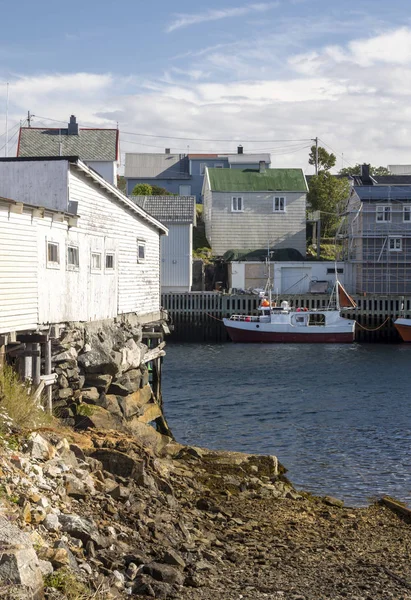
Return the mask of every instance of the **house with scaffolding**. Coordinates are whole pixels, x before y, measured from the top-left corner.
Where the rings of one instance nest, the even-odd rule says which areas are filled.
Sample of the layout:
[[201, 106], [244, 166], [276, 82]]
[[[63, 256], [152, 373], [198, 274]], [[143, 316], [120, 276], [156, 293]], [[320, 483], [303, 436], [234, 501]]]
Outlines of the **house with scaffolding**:
[[352, 293], [381, 294], [385, 295], [400, 294], [411, 294], [411, 185], [364, 185], [353, 187], [347, 207], [344, 224], [341, 232], [343, 253], [342, 257], [347, 265], [351, 281], [347, 285]]

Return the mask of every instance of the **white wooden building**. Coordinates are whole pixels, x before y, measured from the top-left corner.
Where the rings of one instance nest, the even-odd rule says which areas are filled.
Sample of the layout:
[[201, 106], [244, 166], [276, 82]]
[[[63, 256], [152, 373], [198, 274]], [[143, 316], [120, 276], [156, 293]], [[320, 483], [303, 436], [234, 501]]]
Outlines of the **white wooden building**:
[[79, 160], [66, 158], [48, 159], [0, 159], [0, 334], [36, 330], [48, 325], [72, 321], [89, 321], [106, 319], [129, 313], [135, 313], [145, 322], [160, 318], [160, 237], [168, 232], [166, 227], [131, 201], [113, 186]]
[[196, 196], [130, 196], [131, 199], [157, 219], [166, 225], [169, 231], [168, 236], [163, 236], [161, 240], [161, 293], [174, 292], [191, 292], [192, 280], [192, 262], [193, 228], [196, 224]]

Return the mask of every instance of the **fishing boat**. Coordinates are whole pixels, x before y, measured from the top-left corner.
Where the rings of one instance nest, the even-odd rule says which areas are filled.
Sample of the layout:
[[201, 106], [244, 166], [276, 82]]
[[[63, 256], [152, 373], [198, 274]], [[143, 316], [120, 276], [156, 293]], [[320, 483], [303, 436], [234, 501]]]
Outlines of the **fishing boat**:
[[399, 334], [404, 342], [411, 342], [411, 318], [399, 317], [394, 321], [394, 325]]
[[331, 299], [328, 307], [319, 309], [295, 308], [291, 307], [288, 301], [284, 301], [278, 306], [271, 300], [271, 294], [262, 296], [257, 315], [234, 315], [223, 320], [229, 336], [233, 342], [297, 343], [350, 343], [354, 341], [355, 331], [355, 321], [341, 316], [342, 311], [347, 308], [356, 308], [356, 303], [337, 280], [331, 298], [335, 296], [335, 306], [331, 306]]

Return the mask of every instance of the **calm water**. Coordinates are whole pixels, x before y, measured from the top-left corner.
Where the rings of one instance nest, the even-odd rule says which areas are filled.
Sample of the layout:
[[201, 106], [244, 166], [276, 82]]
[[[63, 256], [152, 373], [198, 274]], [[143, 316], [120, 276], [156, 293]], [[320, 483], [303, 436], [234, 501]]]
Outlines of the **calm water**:
[[362, 505], [384, 493], [411, 502], [411, 345], [253, 345], [228, 343], [220, 345], [192, 344], [168, 344], [163, 373], [163, 395], [166, 414], [173, 433], [180, 442], [218, 449], [275, 454], [288, 470], [288, 476], [296, 486], [320, 494], [329, 494], [342, 498], [350, 505]]

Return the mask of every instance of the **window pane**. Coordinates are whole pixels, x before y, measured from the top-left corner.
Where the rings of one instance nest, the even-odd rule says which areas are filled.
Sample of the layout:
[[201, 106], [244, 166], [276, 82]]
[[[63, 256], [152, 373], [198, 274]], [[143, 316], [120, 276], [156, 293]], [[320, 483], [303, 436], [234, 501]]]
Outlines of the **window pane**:
[[91, 262], [91, 268], [95, 270], [101, 270], [101, 254], [99, 253], [92, 253]]
[[145, 258], [145, 244], [142, 242], [138, 242], [138, 261], [143, 261]]
[[78, 267], [79, 265], [79, 251], [78, 247], [69, 246], [68, 248], [67, 255], [67, 262], [68, 266], [74, 267]]
[[106, 258], [105, 265], [106, 269], [114, 269], [114, 254], [113, 254], [109, 253], [111, 254], [106, 254]]
[[51, 243], [49, 242], [47, 246], [47, 258], [48, 262], [50, 262], [59, 263], [59, 259], [58, 244], [56, 243]]

